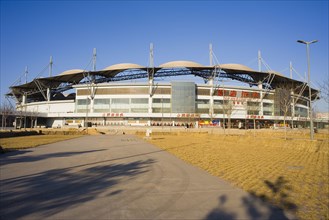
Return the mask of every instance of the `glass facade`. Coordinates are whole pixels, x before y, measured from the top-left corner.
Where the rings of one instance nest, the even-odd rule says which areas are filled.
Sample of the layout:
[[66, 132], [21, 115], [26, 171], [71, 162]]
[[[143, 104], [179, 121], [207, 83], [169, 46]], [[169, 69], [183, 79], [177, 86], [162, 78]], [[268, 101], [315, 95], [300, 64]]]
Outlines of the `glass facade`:
[[195, 95], [196, 88], [195, 83], [191, 82], [173, 82], [171, 83], [172, 87], [171, 95], [172, 101], [171, 99], [172, 107], [171, 105], [172, 111], [172, 113], [195, 113], [195, 107], [196, 93]]
[[308, 117], [308, 109], [300, 107], [295, 107], [295, 116], [298, 117]]
[[94, 111], [95, 113], [110, 112], [110, 106], [111, 100], [109, 99], [94, 99]]
[[86, 113], [87, 111], [89, 112], [90, 107], [90, 103], [91, 103], [90, 99], [77, 99], [76, 104], [76, 112], [79, 113]]

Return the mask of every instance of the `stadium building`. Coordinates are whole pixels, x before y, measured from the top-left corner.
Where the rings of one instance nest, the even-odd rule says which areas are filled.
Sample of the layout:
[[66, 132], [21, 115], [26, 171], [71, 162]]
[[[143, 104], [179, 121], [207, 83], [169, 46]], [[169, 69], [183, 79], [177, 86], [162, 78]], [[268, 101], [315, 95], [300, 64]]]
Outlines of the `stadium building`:
[[[292, 127], [307, 127], [310, 119], [308, 104], [309, 100], [308, 83], [289, 78], [275, 71], [258, 71], [241, 64], [228, 64], [212, 65], [212, 51], [210, 51], [210, 65], [206, 66], [193, 61], [174, 61], [165, 63], [158, 66], [153, 66], [153, 50], [151, 46], [150, 55], [150, 65], [147, 67], [131, 63], [122, 63], [111, 65], [101, 70], [96, 70], [96, 52], [93, 56], [94, 64], [92, 72], [80, 69], [69, 70], [57, 75], [34, 79], [24, 84], [10, 86], [10, 92], [6, 95], [15, 99], [17, 112], [15, 124], [17, 128], [28, 127], [69, 127], [92, 126], [185, 126], [189, 127], [210, 126], [226, 126], [240, 128], [282, 126], [284, 121]], [[317, 99], [319, 91], [311, 88], [312, 100]], [[185, 76], [185, 80], [162, 80], [165, 79], [172, 79], [176, 76]], [[201, 79], [199, 84], [194, 81], [196, 77]]]

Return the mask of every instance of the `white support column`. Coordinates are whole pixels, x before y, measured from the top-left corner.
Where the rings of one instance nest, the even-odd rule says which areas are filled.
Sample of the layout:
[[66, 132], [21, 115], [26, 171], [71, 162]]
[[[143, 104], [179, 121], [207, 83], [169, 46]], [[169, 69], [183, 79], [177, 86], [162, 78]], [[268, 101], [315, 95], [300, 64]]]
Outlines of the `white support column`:
[[209, 110], [209, 115], [211, 115], [211, 117], [214, 113], [214, 100], [213, 96], [214, 92], [214, 80], [212, 77], [208, 82], [211, 87], [210, 88], [210, 95]]
[[[96, 61], [97, 55], [96, 48], [94, 48], [93, 51], [93, 70], [95, 73], [96, 69]], [[91, 79], [92, 79], [92, 83], [96, 82], [95, 81], [95, 76], [96, 75], [92, 74]]]
[[94, 99], [90, 99], [90, 113], [93, 113], [94, 111]]
[[291, 119], [292, 123], [292, 128], [294, 128], [294, 122], [293, 122], [295, 115], [295, 107], [294, 103], [295, 101], [294, 92], [292, 89], [291, 95], [292, 99], [292, 103], [291, 107], [292, 109], [291, 110], [292, 114], [291, 118], [292, 117]]
[[154, 56], [153, 49], [154, 51], [153, 44], [154, 43], [150, 43], [150, 49], [149, 66], [149, 70], [148, 74], [149, 74], [148, 80], [149, 86], [149, 90], [148, 113], [151, 114], [152, 112], [153, 96], [154, 78]]
[[47, 101], [49, 102], [51, 97], [50, 90], [50, 88], [47, 88]]
[[91, 91], [90, 102], [90, 113], [93, 113], [94, 111], [94, 100], [96, 89], [95, 85], [92, 81], [91, 87]]
[[97, 58], [96, 48], [94, 48], [93, 51], [93, 71], [96, 71], [96, 56]]
[[213, 66], [213, 52], [212, 45], [210, 42], [209, 47], [209, 56], [210, 66]]
[[311, 111], [310, 104], [310, 100], [308, 100], [307, 103], [307, 117], [310, 118], [311, 116]]
[[25, 93], [22, 97], [22, 104], [25, 105], [26, 103], [27, 95]]
[[262, 116], [263, 116], [263, 109], [264, 111], [263, 106], [263, 87], [262, 82], [258, 82], [258, 88], [261, 89], [260, 94], [261, 101], [260, 102], [260, 110], [259, 115]]
[[25, 83], [27, 83], [27, 79], [28, 71], [28, 66], [26, 66], [25, 71]]
[[258, 70], [260, 73], [262, 69], [261, 68], [262, 60], [261, 56], [261, 52], [259, 49], [258, 54]]
[[49, 77], [53, 76], [52, 75], [52, 70], [53, 60], [52, 56], [50, 56], [49, 67]]
[[149, 86], [150, 84], [149, 89], [149, 94], [148, 109], [148, 113], [152, 113], [152, 108], [153, 100], [152, 95], [153, 85], [152, 87], [153, 83], [153, 79], [151, 80], [149, 80]]

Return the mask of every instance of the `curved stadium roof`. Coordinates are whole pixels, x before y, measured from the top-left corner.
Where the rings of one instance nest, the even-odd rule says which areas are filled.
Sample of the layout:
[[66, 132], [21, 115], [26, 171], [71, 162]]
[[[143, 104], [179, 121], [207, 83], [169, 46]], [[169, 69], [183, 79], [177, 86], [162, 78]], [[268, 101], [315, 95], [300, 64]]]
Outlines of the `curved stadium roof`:
[[[55, 92], [64, 91], [71, 88], [75, 85], [82, 83], [86, 83], [86, 75], [93, 76], [97, 79], [96, 83], [115, 81], [119, 81], [151, 77], [163, 77], [183, 75], [193, 75], [208, 79], [213, 76], [213, 71], [217, 67], [220, 72], [219, 76], [228, 78], [246, 83], [251, 86], [256, 85], [260, 82], [270, 82], [271, 87], [274, 88], [285, 83], [289, 83], [294, 88], [298, 88], [303, 86], [304, 82], [299, 81], [286, 77], [280, 73], [274, 71], [260, 72], [252, 69], [244, 65], [235, 63], [223, 64], [216, 66], [205, 66], [196, 62], [190, 61], [179, 60], [164, 63], [155, 68], [147, 67], [132, 63], [120, 63], [109, 66], [102, 70], [96, 71], [85, 71], [81, 69], [74, 69], [65, 71], [56, 76], [41, 78], [37, 78], [32, 81], [25, 84], [10, 87], [11, 92], [6, 95], [15, 95], [16, 98], [21, 96], [25, 93], [32, 96], [41, 97], [45, 97], [45, 92], [48, 87]], [[313, 89], [312, 94], [314, 94], [319, 91]], [[308, 91], [304, 90], [304, 95], [307, 96]], [[154, 69], [153, 73], [149, 69]]]
[[206, 67], [196, 62], [190, 61], [185, 61], [181, 60], [179, 61], [173, 61], [169, 62], [159, 65], [159, 68], [177, 68], [181, 67], [186, 68], [202, 68]]
[[242, 71], [256, 71], [244, 65], [240, 64], [230, 63], [232, 64], [220, 64], [219, 67], [223, 69], [241, 70]]
[[118, 70], [135, 69], [143, 69], [147, 67], [144, 67], [138, 64], [130, 63], [118, 63], [120, 64], [115, 64], [107, 67], [102, 70]]
[[60, 75], [69, 75], [79, 73], [81, 73], [85, 71], [81, 69], [70, 69], [72, 70], [67, 70], [59, 74]]

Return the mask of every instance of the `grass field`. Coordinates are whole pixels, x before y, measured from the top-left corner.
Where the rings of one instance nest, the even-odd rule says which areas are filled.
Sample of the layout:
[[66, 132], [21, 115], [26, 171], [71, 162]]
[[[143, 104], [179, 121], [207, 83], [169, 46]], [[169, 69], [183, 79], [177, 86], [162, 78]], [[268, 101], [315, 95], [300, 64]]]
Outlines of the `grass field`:
[[301, 139], [291, 139], [285, 140], [279, 137], [282, 133], [269, 132], [256, 133], [256, 138], [253, 133], [242, 135], [218, 135], [192, 133], [160, 134], [152, 134], [152, 138], [149, 142], [171, 153], [184, 160], [205, 170], [211, 174], [224, 179], [239, 187], [264, 199], [284, 209], [295, 213], [298, 218], [307, 220], [312, 219], [329, 219], [328, 207], [329, 203], [329, 138], [328, 133], [318, 134], [315, 137], [319, 140], [311, 141], [306, 139], [307, 135], [296, 133], [294, 137]]
[[8, 150], [9, 149], [22, 149], [34, 147], [41, 145], [58, 142], [59, 141], [66, 140], [74, 138], [81, 136], [82, 135], [31, 135], [33, 136], [14, 137], [6, 138], [2, 138], [0, 139], [0, 143], [1, 147]]

